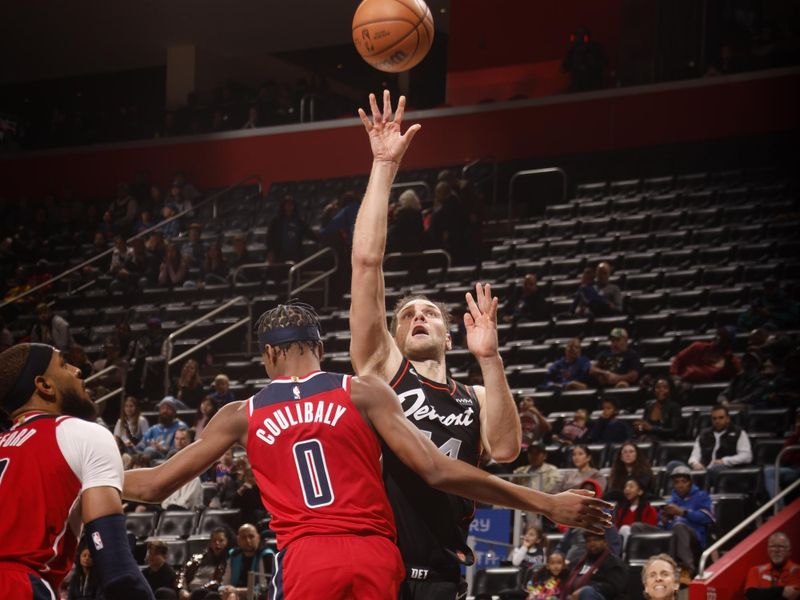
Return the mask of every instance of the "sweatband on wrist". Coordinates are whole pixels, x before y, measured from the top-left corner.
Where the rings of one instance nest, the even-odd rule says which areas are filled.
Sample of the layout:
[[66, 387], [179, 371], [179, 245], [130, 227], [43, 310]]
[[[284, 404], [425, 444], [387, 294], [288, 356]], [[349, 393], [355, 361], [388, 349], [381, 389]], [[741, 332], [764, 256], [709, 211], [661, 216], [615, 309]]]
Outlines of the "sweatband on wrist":
[[35, 389], [34, 381], [36, 377], [44, 374], [48, 368], [55, 348], [51, 345], [38, 343], [30, 343], [28, 357], [14, 384], [2, 400], [2, 407], [9, 415], [29, 401]]
[[133, 557], [125, 525], [125, 517], [121, 514], [114, 514], [101, 517], [85, 524], [86, 541], [93, 561], [93, 570], [97, 575], [106, 597], [123, 600], [154, 600], [154, 595]]
[[263, 332], [258, 333], [259, 349], [262, 353], [266, 345], [277, 346], [299, 341], [312, 341], [316, 342], [321, 341], [321, 337], [318, 327], [313, 326], [292, 326], [273, 329]]

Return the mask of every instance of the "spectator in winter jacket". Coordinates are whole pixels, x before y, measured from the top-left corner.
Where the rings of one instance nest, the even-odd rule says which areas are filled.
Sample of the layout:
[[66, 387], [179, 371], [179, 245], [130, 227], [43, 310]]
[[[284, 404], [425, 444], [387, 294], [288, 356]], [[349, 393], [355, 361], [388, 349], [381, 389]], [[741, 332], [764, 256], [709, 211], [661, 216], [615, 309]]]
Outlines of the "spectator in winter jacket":
[[752, 463], [752, 451], [748, 433], [732, 423], [727, 407], [716, 405], [711, 412], [711, 427], [704, 430], [697, 436], [689, 461], [689, 465], [692, 469], [699, 470], [706, 469], [708, 473], [709, 484], [713, 485], [719, 472], [727, 468]]
[[691, 383], [707, 383], [732, 379], [740, 369], [739, 359], [733, 354], [733, 342], [735, 335], [735, 330], [729, 327], [719, 328], [714, 339], [710, 342], [696, 341], [680, 352], [673, 358], [670, 371], [673, 376], [678, 377], [683, 381]]

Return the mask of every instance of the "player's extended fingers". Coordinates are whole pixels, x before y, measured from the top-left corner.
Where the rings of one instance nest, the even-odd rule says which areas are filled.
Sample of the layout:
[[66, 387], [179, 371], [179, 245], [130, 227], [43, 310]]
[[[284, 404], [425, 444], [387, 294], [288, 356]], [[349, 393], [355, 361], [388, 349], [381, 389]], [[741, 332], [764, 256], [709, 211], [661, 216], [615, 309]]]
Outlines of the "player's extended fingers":
[[474, 325], [475, 323], [472, 315], [468, 312], [464, 314], [464, 323], [467, 330], [471, 329]]
[[384, 90], [383, 97], [383, 119], [385, 123], [392, 120], [392, 113], [390, 92], [388, 89]]
[[374, 93], [370, 93], [369, 98], [370, 106], [372, 114], [373, 124], [376, 125], [381, 122], [381, 114], [378, 108], [377, 101], [376, 97]]
[[404, 113], [406, 101], [406, 97], [403, 95], [401, 95], [398, 100], [397, 108], [396, 108], [394, 120], [398, 125], [400, 125], [404, 116]]
[[493, 297], [491, 303], [489, 313], [489, 317], [492, 322], [496, 323], [497, 319], [498, 305], [499, 301], [497, 297]]
[[368, 133], [372, 129], [372, 125], [364, 110], [361, 108], [358, 109], [358, 114]]
[[406, 131], [407, 132], [400, 137], [408, 144], [409, 144], [418, 131], [423, 127], [419, 124], [414, 124]]
[[467, 305], [470, 313], [473, 319], [477, 319], [481, 313], [478, 306], [473, 298], [471, 293], [467, 292], [466, 297]]

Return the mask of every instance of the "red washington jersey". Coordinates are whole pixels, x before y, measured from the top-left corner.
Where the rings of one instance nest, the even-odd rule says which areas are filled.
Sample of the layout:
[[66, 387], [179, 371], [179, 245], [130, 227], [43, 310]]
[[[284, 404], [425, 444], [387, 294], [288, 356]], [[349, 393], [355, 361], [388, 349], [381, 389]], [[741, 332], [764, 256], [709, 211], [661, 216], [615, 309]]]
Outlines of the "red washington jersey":
[[265, 506], [272, 515], [271, 528], [275, 531], [279, 549], [304, 536], [329, 535], [380, 535], [395, 541], [396, 534], [393, 516], [382, 481], [380, 444], [374, 431], [352, 402], [350, 395], [350, 376], [318, 371], [300, 378], [277, 378], [248, 400], [249, 418], [247, 451]]
[[111, 433], [100, 425], [72, 417], [37, 412], [27, 414], [8, 431], [0, 436], [0, 554], [0, 581], [4, 570], [24, 571], [43, 579], [56, 591], [72, 565], [81, 529], [81, 493], [88, 488], [110, 486], [122, 491], [123, 468], [119, 451]]

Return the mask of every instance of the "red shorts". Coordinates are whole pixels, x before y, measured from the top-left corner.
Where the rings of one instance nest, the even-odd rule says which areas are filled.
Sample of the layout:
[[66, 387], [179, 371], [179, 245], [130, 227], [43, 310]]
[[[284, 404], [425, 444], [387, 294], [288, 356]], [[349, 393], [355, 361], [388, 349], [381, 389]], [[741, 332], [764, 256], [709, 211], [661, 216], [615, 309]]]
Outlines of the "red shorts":
[[399, 551], [393, 541], [381, 536], [338, 535], [334, 536], [310, 536], [295, 540], [277, 555], [271, 600], [307, 600], [313, 598], [324, 598], [328, 600], [396, 600], [399, 586], [405, 576], [405, 571]]
[[0, 567], [0, 598], [7, 600], [56, 600], [58, 596], [54, 594], [49, 585], [41, 579], [23, 570], [11, 570]]

